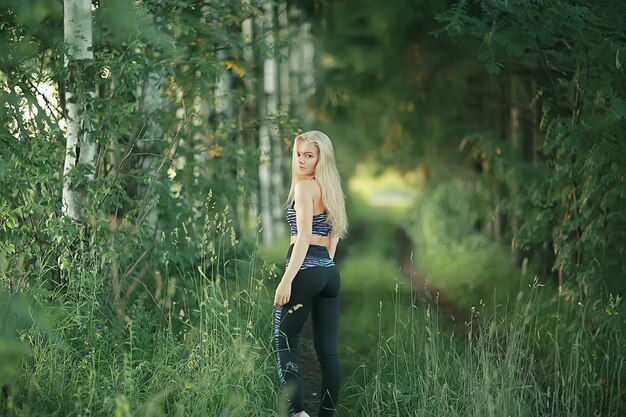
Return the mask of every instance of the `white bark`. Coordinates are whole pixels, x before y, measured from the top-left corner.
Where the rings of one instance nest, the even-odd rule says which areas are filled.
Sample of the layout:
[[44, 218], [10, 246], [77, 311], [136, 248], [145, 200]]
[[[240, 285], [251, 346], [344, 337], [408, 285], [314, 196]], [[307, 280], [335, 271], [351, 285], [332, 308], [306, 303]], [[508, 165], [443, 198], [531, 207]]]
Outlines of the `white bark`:
[[[145, 125], [142, 136], [138, 138], [136, 146], [136, 154], [141, 155], [139, 168], [145, 170], [151, 174], [155, 173], [160, 163], [160, 159], [154, 149], [154, 145], [163, 135], [163, 131], [159, 121], [159, 113], [163, 108], [165, 103], [162, 97], [161, 88], [163, 81], [163, 77], [157, 72], [151, 72], [146, 80], [138, 87], [137, 96], [140, 97], [140, 105], [139, 112], [142, 114]], [[157, 231], [158, 223], [158, 216], [155, 208], [158, 204], [159, 198], [158, 193], [151, 196], [144, 195], [148, 192], [149, 186], [140, 184], [138, 187], [138, 198], [142, 199], [147, 197], [149, 201], [146, 206], [146, 210], [145, 221], [154, 235], [158, 235]]]
[[[243, 52], [244, 60], [252, 64], [254, 58], [254, 54], [252, 46], [254, 41], [254, 22], [253, 18], [248, 18], [242, 22], [242, 32], [246, 47]], [[259, 213], [258, 202], [258, 194], [254, 188], [249, 193], [248, 216], [247, 214], [248, 223], [257, 227], [257, 221]], [[248, 94], [255, 96], [254, 91], [254, 86], [252, 82], [252, 77], [245, 77], [243, 81]], [[241, 0], [244, 5], [249, 4], [249, 0]]]
[[262, 236], [264, 244], [272, 245], [274, 242], [274, 235], [270, 193], [271, 193], [271, 162], [269, 157], [271, 150], [271, 145], [268, 127], [266, 123], [261, 123], [259, 130], [259, 146], [261, 154], [259, 164], [259, 174], [260, 196], [262, 227]]
[[[273, 128], [268, 121], [267, 118], [270, 113], [275, 113], [276, 107], [276, 60], [272, 58], [265, 58], [263, 68], [263, 98], [259, 103], [259, 116], [260, 120], [259, 135], [259, 148], [260, 152], [259, 177], [261, 199], [262, 233], [263, 242], [269, 245], [273, 244], [275, 238], [274, 221], [275, 214], [273, 208], [275, 200], [271, 193], [277, 194], [277, 189], [272, 190], [272, 184], [275, 180], [272, 174], [272, 132]], [[265, 33], [273, 31], [273, 11], [272, 4], [268, 2], [264, 4], [265, 10]], [[273, 48], [273, 35], [268, 35], [268, 45]]]
[[[224, 68], [218, 83], [216, 93], [216, 109], [219, 113], [220, 120], [235, 121], [237, 131], [235, 140], [237, 146], [233, 158], [237, 165], [235, 169], [236, 179], [237, 183], [244, 181], [245, 177], [245, 171], [242, 164], [239, 163], [244, 156], [242, 130], [241, 111], [237, 115], [233, 101], [233, 96], [235, 93], [233, 90], [234, 81], [232, 72]], [[235, 206], [236, 220], [238, 223], [238, 229], [241, 231], [245, 230], [245, 223], [246, 210], [244, 197], [238, 193], [232, 200]], [[219, 62], [226, 64], [227, 57], [224, 52], [221, 50], [217, 54]]]
[[[520, 98], [518, 92], [520, 82], [517, 77], [513, 75], [511, 78], [510, 97], [511, 105], [509, 115], [509, 132], [511, 143], [511, 145], [515, 152], [520, 152], [521, 118], [521, 109], [519, 105]], [[516, 243], [516, 239], [520, 226], [519, 218], [517, 214], [517, 210], [513, 209], [510, 214], [511, 218], [511, 229], [513, 234], [513, 238], [511, 246], [512, 256], [512, 260], [515, 265], [518, 264], [520, 256], [519, 248]], [[514, 179], [511, 186], [512, 194], [516, 196], [519, 192], [519, 187], [516, 179]]]
[[[291, 109], [304, 109], [306, 101], [314, 92], [315, 88], [314, 81], [314, 50], [311, 33], [311, 23], [304, 23], [300, 26], [297, 36], [296, 47], [291, 49], [289, 56], [290, 76], [290, 87]], [[311, 122], [312, 114], [304, 113], [299, 115], [301, 119]]]
[[[283, 150], [282, 143], [278, 127], [274, 123], [270, 127], [270, 133], [272, 145], [272, 175], [271, 179], [273, 191], [271, 205], [274, 224], [274, 234], [281, 235], [285, 233], [285, 223], [282, 208], [282, 202], [286, 193], [283, 183], [283, 171], [282, 167], [283, 159]], [[281, 88], [281, 71], [282, 67], [277, 58], [270, 59], [274, 70], [268, 75], [272, 77], [272, 89], [267, 92], [267, 110], [269, 115], [275, 115], [279, 114], [280, 99], [282, 95]], [[273, 8], [270, 8], [269, 15], [272, 19], [269, 23], [272, 25], [274, 38], [274, 45], [278, 45], [280, 40], [281, 28], [279, 21], [279, 16], [276, 16]], [[283, 10], [282, 15], [286, 15], [283, 4], [279, 2], [279, 10]]]
[[[234, 113], [234, 109], [232, 97], [232, 74], [224, 68], [219, 79], [216, 92], [216, 111], [221, 114], [222, 119], [232, 119]], [[225, 63], [227, 58], [223, 50], [219, 50], [217, 54], [218, 61], [223, 64]]]
[[[290, 78], [290, 67], [289, 62], [290, 50], [289, 46], [283, 46], [281, 52], [286, 58], [282, 59], [279, 64], [279, 86], [280, 94], [279, 107], [281, 112], [285, 114], [289, 114], [290, 108], [290, 90], [289, 86]], [[282, 39], [287, 39], [289, 36], [289, 32], [290, 30], [287, 10], [285, 5], [281, 3], [280, 8], [283, 12], [278, 14], [279, 33]]]
[[[62, 200], [62, 211], [75, 222], [80, 223], [84, 221], [87, 196], [87, 186], [76, 187], [69, 181], [68, 174], [76, 165], [84, 165], [91, 169], [87, 175], [87, 181], [93, 180], [93, 171], [95, 167], [96, 145], [89, 133], [90, 128], [86, 108], [86, 98], [95, 96], [91, 79], [84, 83], [83, 77], [89, 77], [90, 70], [83, 75], [81, 69], [88, 69], [93, 63], [91, 5], [91, 0], [64, 0], [64, 37], [66, 52], [64, 63], [70, 75], [65, 94], [67, 131], [66, 136], [66, 153], [64, 167], [64, 176]], [[77, 90], [81, 94], [74, 94]], [[84, 91], [87, 86], [89, 91]]]
[[64, 0], [64, 40], [66, 48], [65, 63], [67, 66], [68, 60], [93, 60], [92, 37], [91, 0]]

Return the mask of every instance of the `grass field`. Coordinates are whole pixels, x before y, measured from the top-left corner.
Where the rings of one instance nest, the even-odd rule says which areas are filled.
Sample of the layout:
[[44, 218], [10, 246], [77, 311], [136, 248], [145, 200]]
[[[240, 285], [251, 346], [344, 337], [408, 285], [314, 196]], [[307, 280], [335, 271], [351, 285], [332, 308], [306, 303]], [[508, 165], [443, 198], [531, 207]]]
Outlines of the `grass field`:
[[[358, 224], [367, 216], [368, 224], [359, 241], [347, 245], [339, 266], [342, 277], [340, 343], [343, 377], [342, 395], [338, 416], [481, 416], [620, 416], [626, 414], [626, 398], [622, 394], [626, 380], [626, 315], [619, 298], [582, 301], [544, 285], [540, 279], [520, 282], [519, 275], [512, 276], [516, 287], [497, 287], [465, 294], [458, 298], [458, 308], [467, 314], [452, 321], [425, 287], [412, 283], [399, 269], [394, 253], [403, 250], [392, 235], [402, 214], [400, 208], [371, 207], [362, 202], [351, 220]], [[0, 299], [0, 416], [208, 416], [259, 417], [284, 415], [284, 401], [279, 397], [272, 345], [272, 294], [280, 275], [286, 240], [280, 248], [256, 248], [251, 259], [227, 259], [228, 234], [216, 265], [242, 264], [237, 276], [222, 266], [209, 276], [202, 268], [190, 271], [171, 271], [152, 287], [140, 288], [133, 298], [119, 300], [109, 296], [110, 284], [102, 281], [103, 271], [89, 263], [84, 265], [81, 285], [64, 292], [52, 292], [44, 288], [31, 288], [29, 297], [4, 294]], [[457, 282], [433, 279], [442, 291], [460, 291]], [[444, 264], [432, 251], [431, 265]], [[495, 272], [476, 270], [473, 274], [492, 276]], [[474, 298], [482, 294], [496, 294], [488, 298]], [[415, 269], [421, 268], [415, 256]]]

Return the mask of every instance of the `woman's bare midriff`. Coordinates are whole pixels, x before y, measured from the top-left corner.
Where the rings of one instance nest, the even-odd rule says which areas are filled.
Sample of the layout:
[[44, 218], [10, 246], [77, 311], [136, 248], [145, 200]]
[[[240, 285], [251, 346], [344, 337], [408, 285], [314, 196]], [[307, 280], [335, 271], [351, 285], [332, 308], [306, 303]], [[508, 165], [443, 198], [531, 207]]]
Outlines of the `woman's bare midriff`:
[[[314, 245], [323, 246], [328, 248], [330, 244], [330, 239], [328, 236], [312, 235], [309, 239], [309, 245]], [[295, 244], [297, 237], [298, 236], [291, 236], [290, 241], [291, 244]]]

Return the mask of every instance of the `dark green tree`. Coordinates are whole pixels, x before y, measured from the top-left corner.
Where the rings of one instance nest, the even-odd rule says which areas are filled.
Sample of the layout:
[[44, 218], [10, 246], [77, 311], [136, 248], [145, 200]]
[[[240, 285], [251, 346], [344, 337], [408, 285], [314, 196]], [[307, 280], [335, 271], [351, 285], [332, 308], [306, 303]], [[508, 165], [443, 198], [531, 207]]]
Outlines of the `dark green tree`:
[[625, 125], [626, 108], [623, 93], [626, 89], [626, 78], [620, 54], [625, 45], [626, 8], [622, 2], [575, 2], [555, 1], [462, 1], [437, 16], [450, 38], [476, 50], [493, 80], [499, 80], [504, 91], [497, 106], [507, 129], [490, 129], [488, 124], [477, 130], [466, 145], [483, 167], [482, 176], [499, 190], [495, 197], [501, 199], [500, 207], [505, 216], [502, 233], [539, 266], [553, 270], [559, 287], [569, 283], [579, 287], [582, 297], [594, 286], [624, 289], [621, 278], [626, 272], [626, 264], [623, 260], [626, 249], [626, 218], [621, 210], [626, 200], [624, 173], [626, 163], [626, 144], [620, 137]]

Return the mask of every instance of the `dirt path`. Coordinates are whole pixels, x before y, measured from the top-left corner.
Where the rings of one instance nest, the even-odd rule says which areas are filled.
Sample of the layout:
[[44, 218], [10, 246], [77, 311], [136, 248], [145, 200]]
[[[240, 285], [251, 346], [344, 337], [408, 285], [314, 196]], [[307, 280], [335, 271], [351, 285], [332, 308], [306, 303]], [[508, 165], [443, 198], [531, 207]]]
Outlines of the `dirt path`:
[[[473, 321], [468, 312], [448, 296], [445, 291], [429, 282], [427, 285], [426, 278], [419, 270], [412, 259], [413, 246], [409, 237], [402, 228], [398, 227], [394, 230], [394, 238], [401, 243], [398, 247], [402, 248], [398, 253], [397, 258], [397, 262], [402, 273], [411, 281], [413, 286], [416, 290], [413, 297], [412, 303], [418, 305], [425, 302], [436, 304], [440, 315], [446, 319], [456, 333], [466, 333], [466, 328], [478, 328], [475, 317]], [[474, 325], [470, 327], [468, 324], [471, 319]]]

